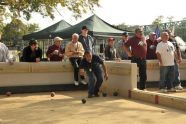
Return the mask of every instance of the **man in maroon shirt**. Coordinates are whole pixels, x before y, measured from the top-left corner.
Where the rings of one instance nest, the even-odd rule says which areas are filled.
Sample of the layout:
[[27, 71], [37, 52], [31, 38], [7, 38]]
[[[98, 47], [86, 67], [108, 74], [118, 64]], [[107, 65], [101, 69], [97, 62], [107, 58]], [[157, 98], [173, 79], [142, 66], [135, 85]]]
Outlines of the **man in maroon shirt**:
[[[141, 90], [144, 90], [146, 88], [145, 85], [147, 77], [146, 74], [146, 62], [147, 46], [146, 41], [144, 36], [143, 33], [142, 29], [138, 28], [135, 31], [135, 36], [131, 37], [124, 45], [124, 49], [127, 53], [130, 58], [131, 56], [131, 62], [133, 63], [137, 63], [137, 65], [139, 69], [139, 73], [140, 81], [137, 85], [137, 88]], [[128, 48], [131, 47], [131, 50]]]
[[146, 40], [147, 44], [147, 52], [146, 59], [150, 60], [157, 59], [156, 52], [156, 47], [158, 43], [156, 39], [157, 39], [156, 34], [157, 33], [151, 32], [149, 35], [149, 39]]
[[47, 53], [46, 52], [47, 57], [49, 60], [50, 61], [62, 61], [62, 60], [64, 57], [65, 50], [62, 48], [61, 43], [61, 42], [63, 39], [59, 37], [55, 37], [54, 40], [54, 44], [48, 48]]

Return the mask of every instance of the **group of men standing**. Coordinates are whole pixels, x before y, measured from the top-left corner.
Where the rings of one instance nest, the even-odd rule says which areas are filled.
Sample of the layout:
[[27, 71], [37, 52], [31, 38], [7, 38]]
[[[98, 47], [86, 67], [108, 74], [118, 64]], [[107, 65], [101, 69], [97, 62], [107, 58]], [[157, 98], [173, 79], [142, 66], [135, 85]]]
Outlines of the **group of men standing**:
[[145, 86], [147, 78], [146, 69], [146, 59], [158, 59], [160, 68], [160, 85], [159, 83], [160, 92], [164, 93], [170, 91], [170, 92], [174, 92], [177, 90], [182, 90], [183, 88], [181, 85], [180, 79], [179, 68], [178, 66], [182, 60], [181, 55], [181, 53], [177, 43], [171, 33], [167, 30], [163, 32], [162, 32], [160, 41], [158, 43], [155, 32], [150, 33], [149, 37], [150, 38], [146, 40], [143, 34], [143, 30], [139, 29], [138, 27], [135, 31], [135, 36], [131, 37], [128, 41], [123, 41], [125, 42], [123, 46], [127, 54], [130, 58], [132, 63], [137, 63], [137, 65], [139, 69], [139, 74], [140, 80], [137, 87], [141, 90], [143, 90], [147, 87]]
[[138, 89], [143, 90], [147, 89], [146, 88], [146, 82], [147, 78], [146, 69], [146, 60], [151, 60], [158, 59], [160, 67], [160, 85], [159, 83], [160, 92], [166, 92], [170, 91], [173, 92], [177, 90], [182, 90], [183, 88], [180, 81], [179, 65], [182, 60], [181, 53], [178, 45], [175, 39], [175, 36], [172, 35], [169, 30], [166, 30], [162, 33], [160, 38], [157, 38], [157, 37], [156, 33], [152, 32], [149, 34], [149, 38], [146, 40], [145, 36], [144, 38], [143, 30], [139, 28], [138, 27], [135, 31], [135, 35], [134, 36], [129, 38], [128, 32], [124, 32], [122, 35], [122, 40], [115, 44], [114, 46], [115, 40], [113, 37], [108, 38], [108, 44], [105, 49], [105, 60], [127, 60], [125, 59], [131, 60], [132, 63], [137, 63], [137, 65], [139, 69], [139, 81], [137, 85]]

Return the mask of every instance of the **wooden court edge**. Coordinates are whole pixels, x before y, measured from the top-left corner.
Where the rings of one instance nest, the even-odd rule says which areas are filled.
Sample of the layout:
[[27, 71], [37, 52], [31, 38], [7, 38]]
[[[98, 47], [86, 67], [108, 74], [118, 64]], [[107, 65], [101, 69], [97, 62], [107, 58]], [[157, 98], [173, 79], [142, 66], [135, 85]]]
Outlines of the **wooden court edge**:
[[186, 98], [182, 97], [169, 94], [157, 93], [158, 92], [144, 91], [136, 89], [132, 90], [128, 90], [128, 98], [131, 99], [139, 100], [152, 103], [162, 105], [168, 107], [174, 108], [186, 111]]

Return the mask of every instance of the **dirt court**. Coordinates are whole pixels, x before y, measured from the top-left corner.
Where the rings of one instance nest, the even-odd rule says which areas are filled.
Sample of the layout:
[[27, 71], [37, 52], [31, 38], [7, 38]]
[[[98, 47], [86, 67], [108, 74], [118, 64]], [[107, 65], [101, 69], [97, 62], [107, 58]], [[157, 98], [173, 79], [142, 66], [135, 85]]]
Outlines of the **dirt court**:
[[4, 95], [0, 96], [0, 124], [160, 124], [168, 124], [185, 123], [186, 116], [186, 112], [173, 109], [153, 104], [146, 103], [144, 102], [127, 99], [112, 96], [87, 99], [87, 104], [81, 104], [81, 99], [87, 96], [87, 91], [67, 91], [65, 92], [56, 92], [55, 97], [50, 98], [50, 92], [29, 94], [17, 94], [7, 97]]

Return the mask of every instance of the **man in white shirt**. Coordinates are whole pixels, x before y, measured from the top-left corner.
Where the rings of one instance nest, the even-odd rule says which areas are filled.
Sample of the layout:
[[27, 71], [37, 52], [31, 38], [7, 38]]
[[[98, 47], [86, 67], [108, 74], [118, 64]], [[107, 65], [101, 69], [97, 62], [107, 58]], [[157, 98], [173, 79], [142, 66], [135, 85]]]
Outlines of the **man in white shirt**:
[[170, 91], [174, 92], [176, 90], [173, 88], [174, 74], [174, 53], [175, 49], [173, 45], [169, 40], [168, 42], [169, 36], [170, 35], [166, 32], [163, 32], [161, 36], [162, 41], [157, 45], [156, 51], [157, 57], [159, 61], [160, 69], [160, 92], [166, 93], [164, 92]]
[[[14, 62], [13, 58], [14, 60], [13, 55], [12, 57], [10, 56], [8, 48], [4, 43], [0, 42], [0, 62], [9, 62], [9, 64], [13, 64], [13, 60]], [[0, 35], [0, 41], [1, 39], [1, 33]]]

